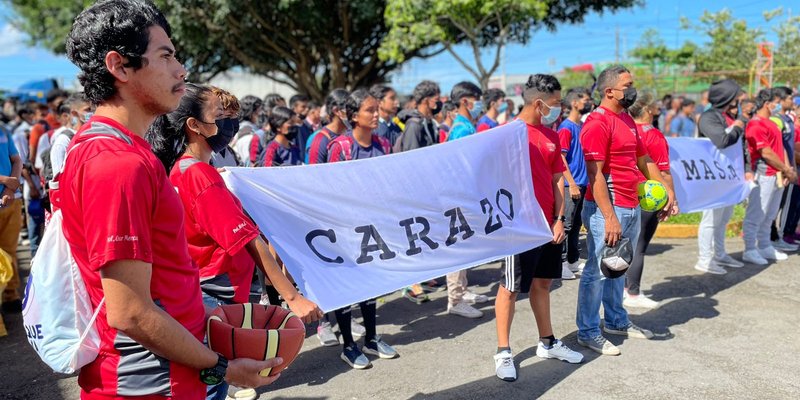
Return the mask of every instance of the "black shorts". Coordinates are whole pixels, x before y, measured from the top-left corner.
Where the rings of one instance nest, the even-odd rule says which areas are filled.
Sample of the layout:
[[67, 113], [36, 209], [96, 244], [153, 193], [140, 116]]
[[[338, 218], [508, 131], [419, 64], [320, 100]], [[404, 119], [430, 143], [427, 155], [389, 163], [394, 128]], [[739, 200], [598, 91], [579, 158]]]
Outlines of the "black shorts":
[[511, 292], [518, 293], [528, 293], [534, 278], [547, 279], [560, 279], [562, 276], [561, 244], [554, 244], [551, 242], [517, 255], [505, 257], [505, 265], [501, 285]]

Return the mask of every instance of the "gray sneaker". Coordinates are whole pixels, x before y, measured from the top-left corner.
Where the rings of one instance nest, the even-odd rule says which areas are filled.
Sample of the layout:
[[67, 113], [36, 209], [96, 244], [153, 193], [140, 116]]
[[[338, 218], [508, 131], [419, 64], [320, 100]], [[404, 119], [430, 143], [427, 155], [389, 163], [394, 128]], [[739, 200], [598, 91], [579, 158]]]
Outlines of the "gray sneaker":
[[586, 340], [579, 338], [577, 340], [579, 344], [592, 350], [600, 354], [605, 355], [614, 355], [612, 356], [620, 355], [620, 350], [614, 345], [601, 335], [599, 335], [590, 339]]
[[611, 328], [604, 326], [603, 330], [607, 333], [617, 335], [626, 336], [630, 338], [649, 339], [653, 338], [654, 334], [650, 331], [637, 326], [631, 322], [626, 328]]
[[366, 335], [366, 330], [364, 326], [359, 323], [354, 319], [351, 319], [351, 333], [353, 337], [357, 339], [362, 337]]
[[364, 345], [362, 348], [363, 353], [377, 356], [382, 359], [391, 359], [397, 357], [398, 353], [392, 347], [382, 340], [381, 336], [376, 336], [376, 337]]

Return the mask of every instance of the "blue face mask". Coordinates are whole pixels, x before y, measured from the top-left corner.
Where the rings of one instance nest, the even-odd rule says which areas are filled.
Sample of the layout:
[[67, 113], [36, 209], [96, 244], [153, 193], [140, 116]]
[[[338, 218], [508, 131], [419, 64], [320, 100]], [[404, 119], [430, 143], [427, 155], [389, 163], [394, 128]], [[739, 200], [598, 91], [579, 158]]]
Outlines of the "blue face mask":
[[772, 114], [777, 114], [781, 112], [782, 110], [782, 105], [779, 103], [777, 103], [775, 107], [772, 110]]
[[501, 114], [506, 112], [508, 108], [508, 104], [504, 102], [503, 103], [502, 102], [498, 108], [498, 112]]
[[543, 105], [549, 109], [548, 115], [542, 115], [541, 120], [541, 125], [550, 125], [557, 121], [557, 120], [561, 114], [561, 106], [555, 106], [551, 107], [543, 103]]
[[470, 115], [473, 120], [477, 120], [480, 116], [481, 115], [483, 110], [483, 106], [481, 101], [478, 101], [474, 102], [473, 107], [470, 111]]
[[88, 122], [92, 117], [94, 113], [95, 112], [88, 112], [84, 114], [84, 122]]

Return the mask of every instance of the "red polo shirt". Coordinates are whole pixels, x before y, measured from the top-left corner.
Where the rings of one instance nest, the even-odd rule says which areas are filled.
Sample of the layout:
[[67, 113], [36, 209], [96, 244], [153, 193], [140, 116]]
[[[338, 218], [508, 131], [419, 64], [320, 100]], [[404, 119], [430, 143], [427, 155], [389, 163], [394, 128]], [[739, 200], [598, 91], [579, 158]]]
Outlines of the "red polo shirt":
[[[150, 289], [152, 300], [200, 341], [204, 337], [205, 315], [200, 293], [198, 270], [189, 256], [184, 228], [183, 207], [167, 177], [163, 165], [153, 154], [148, 143], [112, 119], [96, 116], [83, 126], [72, 142], [64, 170], [60, 178], [60, 196], [64, 233], [83, 278], [94, 308], [104, 296], [99, 271], [115, 260], [137, 260], [152, 264]], [[203, 399], [206, 387], [199, 381], [199, 371], [157, 356], [122, 332], [109, 327], [104, 306], [96, 322], [101, 339], [101, 347], [97, 359], [80, 370], [81, 399], [116, 399], [137, 396], [143, 399]], [[86, 140], [96, 134], [117, 137]], [[127, 137], [131, 144], [119, 137]]]
[[562, 161], [558, 134], [551, 129], [541, 125], [533, 125], [527, 124], [528, 140], [530, 155], [530, 163], [535, 196], [541, 207], [548, 222], [552, 223], [556, 215], [554, 194], [552, 184], [554, 174], [562, 173], [566, 169]]
[[[626, 208], [634, 208], [639, 206], [637, 190], [640, 178], [637, 162], [638, 158], [647, 154], [647, 150], [637, 134], [636, 125], [632, 118], [625, 112], [617, 114], [601, 105], [589, 115], [581, 130], [581, 142], [584, 152], [586, 161], [604, 161], [602, 172], [606, 179], [610, 197], [613, 205]], [[585, 197], [589, 201], [595, 201], [590, 183]]]
[[[747, 142], [749, 152], [750, 151], [752, 163], [755, 166], [757, 162], [762, 158], [758, 150], [769, 147], [775, 153], [782, 162], [785, 162], [785, 151], [782, 139], [782, 135], [776, 124], [770, 120], [755, 116], [746, 125], [745, 135]], [[773, 176], [777, 174], [778, 170], [767, 164], [766, 176]]]
[[170, 180], [179, 193], [185, 212], [185, 226], [190, 255], [200, 268], [201, 287], [204, 292], [215, 297], [242, 303], [248, 302], [250, 289], [255, 263], [244, 247], [248, 243], [259, 236], [259, 230], [244, 212], [241, 203], [228, 189], [218, 171], [212, 166], [189, 156], [184, 156], [177, 161], [170, 174]]

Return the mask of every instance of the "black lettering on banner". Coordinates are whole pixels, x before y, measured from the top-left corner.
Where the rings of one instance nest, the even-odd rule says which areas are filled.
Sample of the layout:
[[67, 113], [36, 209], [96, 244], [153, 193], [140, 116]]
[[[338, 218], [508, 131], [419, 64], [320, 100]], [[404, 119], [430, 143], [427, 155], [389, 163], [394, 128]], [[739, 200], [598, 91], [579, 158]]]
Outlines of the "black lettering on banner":
[[[489, 198], [485, 198], [480, 201], [481, 208], [484, 214], [488, 215], [488, 219], [485, 226], [485, 234], [490, 234], [498, 230], [503, 227], [499, 214], [494, 215], [494, 207], [488, 199]], [[510, 192], [504, 189], [499, 189], [496, 194], [496, 200], [495, 204], [498, 210], [510, 221], [514, 218], [513, 196]], [[508, 204], [508, 212], [502, 207], [500, 202], [501, 196], [505, 196]], [[496, 222], [493, 222], [493, 217], [496, 218]]]
[[728, 170], [730, 174], [730, 179], [734, 180], [738, 180], [739, 178], [734, 167], [733, 166], [729, 164], [728, 166]]
[[[496, 195], [496, 203], [498, 208], [506, 217], [510, 221], [514, 219], [514, 215], [513, 196], [508, 190], [500, 188]], [[501, 194], [507, 198], [509, 207], [509, 212], [505, 211], [500, 202]]]
[[686, 181], [696, 180], [700, 180], [700, 174], [695, 164], [695, 160], [680, 160], [683, 165], [686, 173]]
[[[355, 232], [364, 234], [363, 235], [361, 246], [361, 253], [355, 263], [360, 264], [371, 262], [374, 258], [367, 254], [376, 251], [381, 251], [381, 255], [378, 257], [382, 260], [388, 260], [393, 258], [397, 255], [390, 250], [376, 229], [374, 225], [368, 225], [364, 226], [355, 227]], [[370, 244], [371, 239], [376, 243]]]
[[705, 161], [706, 160], [700, 160], [703, 166], [704, 170], [704, 178], [702, 179], [709, 180], [716, 180], [716, 177], [710, 167]]
[[325, 230], [320, 229], [311, 231], [307, 234], [305, 239], [307, 244], [313, 253], [324, 262], [340, 264], [344, 262], [343, 258], [341, 256], [337, 256], [334, 260], [321, 254], [315, 247], [312, 242], [314, 238], [321, 236], [325, 237], [332, 243], [336, 243], [336, 238], [335, 233], [333, 229]]
[[[447, 247], [457, 242], [457, 235], [461, 232], [463, 232], [462, 240], [465, 240], [474, 235], [474, 231], [470, 227], [460, 208], [456, 206], [456, 208], [448, 210], [443, 215], [450, 218], [450, 234], [445, 243]], [[457, 221], [460, 225], [456, 225]]]
[[[423, 217], [415, 217], [400, 221], [399, 225], [404, 227], [409, 245], [409, 249], [406, 251], [406, 255], [410, 256], [418, 254], [422, 252], [422, 248], [418, 247], [415, 241], [419, 240], [423, 241], [432, 251], [438, 248], [439, 244], [427, 237], [430, 230], [430, 225], [427, 219]], [[422, 230], [418, 233], [413, 233], [411, 227], [415, 222], [423, 226]]]
[[714, 164], [716, 168], [719, 172], [718, 177], [721, 179], [726, 179], [726, 176], [724, 168], [723, 169], [719, 162], [720, 161], [716, 161], [715, 159]]
[[[498, 230], [503, 226], [499, 215], [494, 215], [494, 208], [488, 199], [484, 197], [480, 202], [481, 207], [484, 214], [488, 215], [488, 219], [485, 226], [485, 234], [489, 235], [490, 234]], [[493, 217], [496, 217], [496, 222], [493, 223]], [[452, 231], [452, 223], [451, 225], [451, 233]]]

